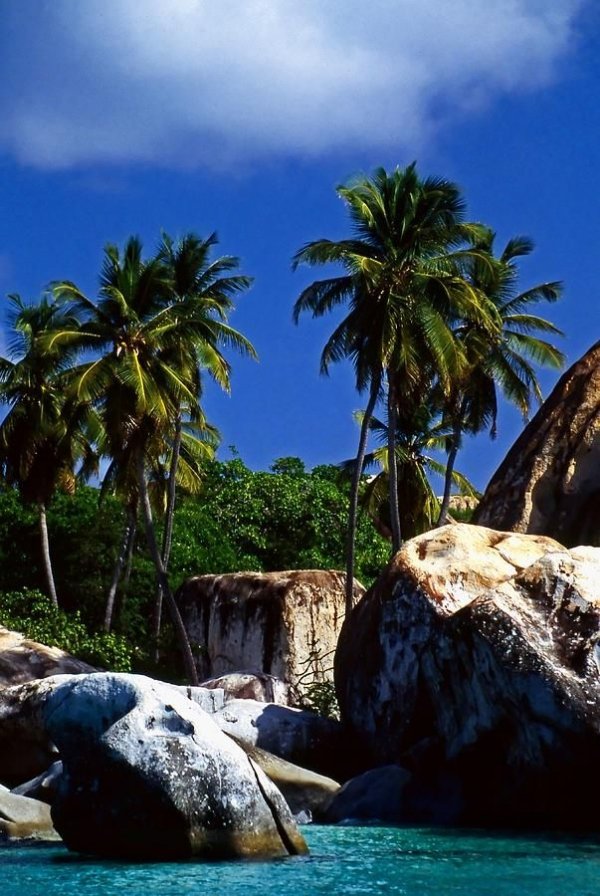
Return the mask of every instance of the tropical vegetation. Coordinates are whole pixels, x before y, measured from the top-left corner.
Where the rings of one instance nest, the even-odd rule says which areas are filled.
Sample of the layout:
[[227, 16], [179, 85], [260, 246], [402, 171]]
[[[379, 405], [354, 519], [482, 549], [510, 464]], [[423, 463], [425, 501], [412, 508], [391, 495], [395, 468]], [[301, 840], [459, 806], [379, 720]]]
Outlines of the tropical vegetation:
[[[357, 392], [367, 398], [354, 460], [308, 471], [297, 457], [278, 458], [269, 472], [251, 472], [236, 453], [230, 461], [216, 461], [220, 433], [204, 414], [203, 395], [206, 377], [230, 391], [231, 353], [256, 358], [252, 344], [228, 322], [236, 302], [252, 284], [236, 256], [216, 256], [217, 236], [162, 237], [154, 253], [145, 253], [139, 238], [105, 247], [96, 296], [90, 297], [72, 281], [55, 280], [36, 303], [11, 295], [6, 357], [0, 358], [0, 401], [7, 407], [0, 429], [0, 620], [114, 668], [159, 669], [173, 676], [177, 643], [188, 681], [196, 681], [195, 651], [203, 645], [190, 645], [173, 593], [186, 575], [246, 570], [346, 567], [346, 611], [351, 611], [354, 575], [368, 585], [405, 539], [446, 520], [452, 487], [471, 495], [474, 487], [454, 466], [464, 435], [495, 428], [500, 393], [527, 415], [541, 394], [537, 365], [560, 367], [564, 358], [551, 340], [560, 331], [532, 310], [539, 301], [556, 301], [562, 286], [554, 280], [520, 291], [518, 263], [534, 246], [526, 237], [513, 238], [497, 256], [491, 229], [467, 220], [464, 198], [456, 184], [441, 178], [421, 178], [414, 164], [389, 172], [381, 168], [338, 188], [349, 218], [349, 237], [309, 241], [294, 255], [293, 266], [326, 267], [325, 276], [302, 289], [293, 307], [296, 322], [307, 312], [318, 318], [338, 309], [344, 314], [321, 351], [321, 371], [347, 359], [353, 364]], [[171, 627], [162, 628], [163, 602], [169, 611]], [[441, 506], [435, 479], [444, 483]]]
[[[469, 408], [470, 384], [477, 377], [493, 384], [499, 380], [509, 398], [521, 395], [518, 382], [534, 388], [519, 349], [541, 362], [560, 361], [560, 354], [546, 343], [544, 351], [529, 334], [544, 329], [545, 321], [520, 313], [527, 303], [556, 293], [556, 284], [547, 284], [519, 297], [510, 294], [516, 278], [510, 249], [498, 260], [493, 257], [491, 232], [482, 225], [465, 221], [465, 203], [458, 186], [444, 179], [419, 177], [415, 164], [389, 173], [384, 168], [338, 189], [338, 195], [345, 201], [352, 234], [343, 240], [318, 239], [303, 246], [294, 257], [294, 265], [340, 265], [343, 272], [312, 283], [302, 291], [294, 306], [294, 320], [307, 311], [320, 318], [342, 304], [348, 311], [326, 343], [321, 356], [321, 371], [326, 374], [331, 364], [349, 358], [354, 366], [357, 391], [368, 393], [355, 464], [348, 523], [346, 599], [348, 612], [352, 605], [352, 580], [354, 572], [354, 541], [360, 485], [372, 417], [378, 401], [383, 403], [387, 419], [387, 455], [386, 472], [392, 552], [397, 551], [402, 541], [398, 467], [404, 452], [397, 450], [398, 429], [409, 436], [424, 400], [437, 400], [454, 426], [448, 437], [449, 455], [458, 443], [456, 433]], [[486, 413], [471, 421], [472, 430], [480, 429]], [[453, 471], [449, 463], [447, 483], [448, 496]], [[453, 417], [448, 409], [459, 407]]]

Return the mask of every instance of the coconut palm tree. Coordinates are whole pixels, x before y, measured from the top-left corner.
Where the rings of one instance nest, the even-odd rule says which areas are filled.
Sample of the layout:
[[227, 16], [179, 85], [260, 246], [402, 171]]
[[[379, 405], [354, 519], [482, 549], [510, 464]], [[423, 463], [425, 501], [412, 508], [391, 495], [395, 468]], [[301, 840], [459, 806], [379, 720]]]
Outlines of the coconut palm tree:
[[9, 301], [11, 305], [10, 322], [13, 336], [9, 346], [10, 358], [0, 357], [0, 400], [9, 407], [0, 427], [0, 465], [4, 481], [17, 486], [24, 501], [36, 505], [38, 513], [43, 563], [48, 592], [53, 605], [59, 606], [51, 560], [46, 515], [48, 505], [57, 490], [72, 492], [75, 486], [77, 468], [84, 476], [96, 467], [97, 458], [91, 444], [95, 434], [92, 430], [96, 423], [89, 403], [70, 398], [68, 385], [74, 353], [71, 349], [56, 346], [51, 351], [47, 347], [47, 340], [55, 331], [77, 326], [77, 320], [71, 309], [45, 294], [37, 304], [27, 304], [17, 295], [10, 295]]
[[545, 319], [530, 312], [531, 306], [543, 301], [555, 302], [562, 294], [562, 284], [557, 281], [544, 282], [519, 292], [518, 259], [532, 253], [535, 244], [528, 238], [521, 236], [511, 239], [498, 257], [494, 256], [494, 233], [489, 229], [479, 242], [480, 253], [469, 258], [465, 273], [474, 287], [484, 293], [496, 309], [501, 325], [499, 332], [491, 333], [478, 325], [476, 321], [459, 321], [454, 331], [463, 349], [465, 360], [462, 376], [456, 378], [443, 400], [446, 420], [451, 428], [446, 447], [448, 455], [443, 499], [437, 525], [444, 524], [447, 517], [454, 464], [465, 432], [476, 433], [489, 426], [492, 438], [495, 434], [498, 404], [498, 389], [528, 419], [533, 401], [541, 402], [542, 394], [535, 365], [560, 369], [565, 361], [565, 355], [542, 335], [563, 335], [557, 327]]
[[351, 609], [354, 562], [354, 538], [359, 485], [371, 416], [378, 400], [385, 397], [389, 420], [388, 464], [390, 483], [389, 495], [393, 550], [398, 550], [401, 540], [395, 446], [397, 409], [402, 400], [414, 405], [416, 395], [422, 394], [436, 377], [445, 388], [463, 364], [462, 352], [451, 327], [456, 319], [473, 320], [489, 331], [497, 329], [496, 313], [462, 273], [482, 228], [464, 221], [464, 202], [456, 185], [439, 178], [420, 179], [414, 164], [390, 174], [380, 167], [373, 176], [337, 189], [348, 210], [354, 236], [336, 241], [321, 239], [307, 244], [294, 256], [294, 268], [303, 262], [310, 265], [341, 264], [343, 274], [315, 282], [302, 291], [294, 306], [295, 321], [306, 310], [318, 318], [340, 305], [348, 305], [348, 312], [326, 343], [321, 358], [321, 371], [326, 374], [330, 364], [349, 357], [354, 365], [357, 390], [370, 392], [362, 426], [352, 486], [348, 531], [346, 599], [347, 609]]
[[[403, 414], [397, 421], [397, 432], [395, 441], [398, 476], [398, 488], [405, 499], [400, 506], [402, 530], [407, 539], [431, 529], [438, 517], [440, 504], [431, 481], [432, 477], [444, 477], [445, 466], [436, 455], [443, 450], [449, 430], [434, 400], [425, 400], [410, 410], [403, 408]], [[391, 538], [388, 495], [389, 491], [388, 458], [387, 449], [388, 439], [388, 423], [372, 416], [368, 429], [379, 444], [375, 449], [365, 455], [364, 466], [365, 471], [378, 470], [363, 486], [361, 502], [375, 522], [377, 529], [384, 537]], [[476, 496], [475, 488], [463, 473], [453, 471], [453, 483], [463, 495]], [[342, 463], [343, 469], [354, 470], [355, 459]], [[358, 411], [354, 416], [360, 424], [364, 415]]]
[[[241, 354], [256, 359], [256, 353], [250, 342], [240, 333], [227, 324], [228, 316], [234, 308], [234, 298], [250, 287], [253, 279], [239, 273], [239, 258], [232, 256], [222, 256], [212, 259], [212, 251], [219, 241], [215, 232], [204, 239], [193, 233], [188, 233], [176, 241], [164, 233], [156, 256], [166, 267], [169, 273], [172, 301], [183, 306], [193, 305], [199, 315], [204, 315], [207, 325], [202, 339], [196, 343], [197, 373], [206, 372], [226, 393], [230, 391], [230, 365], [222, 352], [224, 347], [232, 348]], [[198, 404], [187, 407], [187, 423], [183, 419], [184, 407], [176, 420], [171, 452], [171, 460], [168, 478], [168, 496], [165, 517], [162, 551], [163, 563], [167, 571], [170, 556], [178, 471], [182, 447], [187, 453], [186, 481], [193, 492], [198, 490], [199, 482], [190, 477], [194, 468], [189, 462], [195, 454], [196, 460], [207, 459], [207, 450], [217, 448], [218, 432], [208, 424]], [[156, 645], [160, 634], [162, 597], [159, 589], [155, 606], [154, 637]], [[196, 384], [197, 396], [202, 394], [202, 381], [199, 375]]]
[[[130, 237], [122, 252], [114, 245], [106, 246], [97, 301], [87, 298], [75, 284], [66, 282], [54, 284], [55, 295], [68, 298], [79, 315], [80, 325], [72, 330], [65, 329], [55, 337], [55, 342], [90, 350], [95, 357], [79, 365], [75, 373], [75, 394], [96, 404], [104, 426], [104, 450], [111, 459], [127, 493], [133, 496], [142, 513], [148, 546], [155, 566], [158, 585], [167, 602], [182, 651], [188, 677], [196, 682], [195, 665], [183, 623], [171, 591], [162, 554], [158, 547], [150, 498], [149, 477], [166, 454], [178, 427], [186, 430], [186, 418], [194, 426], [204, 419], [200, 403], [201, 369], [207, 358], [215, 359], [214, 345], [246, 341], [223, 320], [213, 298], [196, 295], [178, 296], [175, 291], [171, 266], [161, 253], [145, 262], [140, 241]], [[186, 431], [185, 440], [188, 444], [193, 435]]]

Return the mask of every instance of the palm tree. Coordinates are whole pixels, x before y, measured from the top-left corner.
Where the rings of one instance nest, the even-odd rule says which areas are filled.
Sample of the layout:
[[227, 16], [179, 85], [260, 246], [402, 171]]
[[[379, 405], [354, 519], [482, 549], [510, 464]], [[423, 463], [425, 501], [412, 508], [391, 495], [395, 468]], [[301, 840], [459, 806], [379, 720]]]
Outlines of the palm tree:
[[[230, 391], [230, 365], [222, 353], [223, 346], [233, 348], [241, 354], [256, 359], [256, 353], [250, 342], [226, 322], [234, 306], [234, 297], [249, 288], [252, 282], [250, 277], [238, 273], [239, 259], [233, 256], [222, 256], [212, 260], [212, 252], [218, 241], [215, 232], [203, 240], [192, 232], [175, 241], [164, 233], [157, 256], [169, 272], [172, 301], [183, 306], [193, 305], [199, 315], [204, 315], [207, 324], [203, 338], [195, 344], [197, 373], [206, 372], [226, 393]], [[178, 473], [182, 447], [187, 453], [188, 460], [186, 481], [193, 492], [198, 490], [200, 481], [190, 478], [194, 466], [189, 463], [194, 454], [197, 462], [207, 459], [207, 452], [217, 447], [218, 432], [207, 422], [198, 404], [187, 407], [188, 422], [184, 422], [182, 408], [175, 422], [168, 479], [168, 497], [166, 509], [162, 551], [163, 565], [168, 569], [170, 554]], [[162, 594], [158, 588], [154, 619], [154, 639], [157, 646], [161, 625]], [[202, 381], [198, 374], [195, 390], [199, 398], [202, 392]]]
[[[427, 399], [411, 410], [408, 419], [405, 412], [397, 422], [396, 445], [396, 464], [398, 472], [398, 488], [405, 498], [400, 507], [402, 530], [406, 538], [411, 538], [431, 528], [437, 521], [440, 505], [430, 477], [444, 477], [446, 466], [435, 457], [444, 447], [449, 431], [434, 401]], [[389, 479], [387, 445], [389, 441], [387, 422], [372, 417], [368, 428], [380, 445], [364, 456], [364, 470], [379, 469], [378, 473], [370, 477], [363, 490], [361, 502], [375, 522], [378, 531], [385, 537], [391, 538], [388, 495], [389, 491]], [[452, 481], [462, 495], [476, 496], [475, 488], [464, 474], [453, 470]], [[355, 463], [354, 459], [341, 464], [344, 469], [353, 470]], [[363, 414], [359, 412], [355, 415], [357, 421], [362, 422]]]
[[67, 398], [73, 350], [56, 347], [48, 349], [47, 341], [55, 331], [78, 326], [71, 309], [46, 294], [37, 304], [27, 305], [17, 294], [8, 297], [12, 307], [10, 317], [13, 338], [9, 346], [10, 358], [0, 358], [0, 400], [8, 406], [8, 411], [0, 427], [0, 464], [5, 482], [18, 487], [23, 501], [36, 505], [38, 512], [43, 564], [49, 596], [54, 606], [59, 607], [51, 560], [46, 515], [48, 505], [57, 490], [74, 491], [77, 466], [85, 476], [96, 466], [96, 457], [91, 446], [90, 428], [95, 424], [89, 403]]
[[339, 263], [344, 268], [344, 274], [315, 282], [302, 291], [294, 306], [295, 321], [306, 310], [318, 318], [342, 303], [350, 306], [347, 314], [331, 335], [321, 355], [321, 371], [326, 374], [330, 364], [349, 357], [354, 365], [357, 390], [370, 392], [363, 420], [352, 486], [348, 531], [346, 598], [348, 611], [351, 607], [355, 531], [359, 484], [371, 417], [378, 399], [385, 396], [389, 421], [388, 462], [390, 484], [389, 495], [393, 551], [402, 544], [398, 499], [395, 439], [397, 430], [396, 415], [401, 399], [412, 405], [436, 377], [446, 387], [462, 365], [462, 352], [452, 331], [452, 322], [458, 318], [477, 321], [478, 325], [493, 332], [497, 325], [495, 312], [462, 273], [482, 228], [464, 222], [464, 202], [456, 185], [437, 178], [420, 179], [414, 164], [389, 174], [381, 168], [371, 177], [337, 189], [348, 210], [353, 231], [352, 238], [335, 241], [321, 239], [305, 245], [294, 257], [293, 266]]
[[219, 339], [235, 341], [237, 334], [221, 319], [212, 302], [190, 294], [184, 298], [175, 295], [171, 267], [160, 254], [147, 261], [143, 260], [141, 242], [130, 237], [122, 252], [113, 244], [106, 247], [97, 302], [87, 298], [72, 282], [55, 283], [55, 294], [70, 299], [82, 322], [73, 330], [64, 329], [54, 341], [95, 352], [94, 359], [81, 364], [76, 372], [76, 395], [96, 403], [104, 426], [104, 447], [125, 487], [141, 510], [149, 549], [155, 566], [158, 585], [167, 602], [182, 651], [187, 674], [192, 682], [197, 682], [195, 665], [183, 623], [169, 585], [166, 568], [157, 542], [148, 483], [149, 474], [157, 468], [160, 458], [167, 454], [174, 433], [180, 424], [185, 429], [184, 413], [194, 425], [204, 418], [199, 402], [201, 367], [206, 357], [213, 357], [212, 347]]
[[557, 281], [540, 283], [524, 291], [518, 291], [519, 272], [516, 260], [533, 252], [534, 244], [529, 238], [520, 236], [510, 240], [498, 258], [494, 256], [494, 233], [489, 229], [478, 244], [482, 254], [470, 258], [465, 272], [473, 286], [485, 294], [496, 309], [501, 325], [499, 333], [491, 334], [473, 321], [460, 321], [454, 331], [463, 348], [466, 363], [461, 377], [456, 378], [444, 401], [445, 417], [451, 428], [446, 447], [448, 457], [443, 498], [437, 525], [443, 525], [446, 520], [450, 497], [453, 467], [465, 432], [476, 433], [489, 426], [491, 434], [495, 436], [499, 389], [528, 419], [533, 401], [542, 402], [542, 393], [534, 364], [560, 369], [564, 365], [565, 355], [539, 334], [562, 335], [561, 331], [550, 322], [530, 312], [530, 307], [541, 301], [555, 302], [562, 294], [562, 284]]

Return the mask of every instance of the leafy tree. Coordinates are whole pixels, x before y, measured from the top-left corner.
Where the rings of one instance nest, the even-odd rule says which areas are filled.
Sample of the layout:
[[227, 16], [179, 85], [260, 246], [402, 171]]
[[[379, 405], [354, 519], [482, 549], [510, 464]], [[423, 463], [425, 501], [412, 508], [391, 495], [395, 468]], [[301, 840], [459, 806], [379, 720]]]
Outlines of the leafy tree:
[[518, 407], [526, 420], [529, 416], [532, 402], [542, 400], [541, 389], [534, 364], [560, 369], [566, 358], [554, 345], [542, 337], [546, 335], [562, 335], [558, 328], [543, 318], [531, 313], [530, 308], [541, 301], [555, 302], [562, 294], [562, 284], [557, 281], [541, 283], [519, 292], [518, 259], [532, 253], [534, 246], [530, 238], [519, 236], [510, 240], [497, 258], [494, 254], [494, 232], [487, 230], [478, 244], [482, 254], [473, 255], [468, 260], [465, 273], [475, 289], [485, 294], [496, 310], [501, 326], [499, 332], [491, 333], [475, 321], [459, 321], [455, 331], [462, 347], [465, 359], [462, 375], [455, 378], [448, 393], [443, 399], [446, 422], [450, 428], [446, 448], [448, 455], [443, 499], [437, 525], [445, 523], [449, 504], [454, 464], [465, 432], [476, 433], [489, 426], [493, 437], [496, 427], [499, 388], [507, 399]]
[[[166, 236], [158, 256], [144, 262], [140, 240], [130, 238], [122, 252], [115, 246], [106, 246], [97, 302], [88, 299], [72, 282], [55, 283], [55, 294], [69, 299], [81, 318], [80, 326], [57, 335], [56, 342], [92, 350], [97, 357], [80, 365], [76, 373], [76, 394], [96, 403], [103, 425], [102, 450], [111, 458], [112, 476], [118, 482], [130, 505], [140, 509], [161, 595], [165, 596], [180, 641], [188, 675], [193, 682], [197, 676], [187, 636], [169, 585], [165, 563], [169, 551], [159, 551], [149, 489], [149, 477], [161, 469], [162, 460], [170, 453], [177, 460], [171, 464], [170, 498], [173, 502], [176, 477], [199, 480], [196, 459], [212, 449], [205, 438], [197, 438], [197, 429], [207, 429], [200, 403], [201, 370], [210, 360], [214, 377], [227, 383], [228, 368], [218, 349], [221, 342], [251, 348], [245, 339], [223, 321], [230, 295], [248, 282], [217, 286], [215, 271], [198, 272], [200, 241], [191, 237], [177, 248]], [[201, 245], [200, 255], [205, 259], [214, 238]]]
[[8, 411], [0, 427], [0, 465], [4, 481], [10, 485], [17, 485], [24, 501], [37, 507], [43, 562], [48, 592], [53, 605], [59, 607], [50, 553], [47, 523], [47, 507], [56, 491], [74, 491], [77, 466], [85, 473], [94, 467], [96, 459], [88, 437], [95, 423], [89, 403], [69, 397], [70, 362], [74, 352], [57, 344], [49, 349], [47, 341], [55, 331], [74, 326], [76, 322], [70, 309], [48, 295], [43, 296], [38, 304], [28, 305], [17, 295], [11, 295], [11, 333], [10, 358], [0, 358], [0, 401], [8, 405]]
[[362, 178], [350, 186], [338, 188], [338, 193], [346, 203], [353, 232], [352, 238], [335, 241], [321, 239], [305, 245], [295, 256], [293, 266], [341, 263], [344, 274], [315, 282], [302, 291], [294, 307], [295, 321], [304, 310], [319, 318], [341, 304], [348, 304], [349, 311], [330, 337], [321, 355], [321, 371], [327, 373], [330, 364], [349, 357], [354, 364], [357, 390], [370, 392], [362, 424], [353, 482], [348, 526], [347, 605], [351, 608], [354, 561], [354, 542], [360, 476], [363, 466], [370, 420], [380, 395], [385, 395], [389, 421], [388, 434], [389, 495], [393, 550], [397, 550], [401, 542], [395, 443], [397, 429], [396, 416], [400, 403], [413, 403], [436, 376], [445, 387], [461, 368], [463, 355], [451, 328], [456, 319], [472, 320], [493, 333], [497, 327], [495, 312], [462, 273], [482, 228], [464, 222], [464, 202], [456, 185], [439, 178], [420, 179], [414, 164], [390, 174], [380, 167], [371, 178]]

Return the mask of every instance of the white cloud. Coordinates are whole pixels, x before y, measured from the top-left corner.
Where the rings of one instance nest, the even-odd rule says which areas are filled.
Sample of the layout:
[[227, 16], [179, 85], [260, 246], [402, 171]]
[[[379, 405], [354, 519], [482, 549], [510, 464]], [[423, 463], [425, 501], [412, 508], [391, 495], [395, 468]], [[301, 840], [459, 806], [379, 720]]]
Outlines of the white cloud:
[[406, 146], [424, 139], [439, 118], [453, 117], [504, 92], [539, 88], [551, 80], [563, 55], [574, 46], [577, 14], [585, 0], [372, 0], [210, 0], [21, 0], [7, 8], [0, 68], [0, 144], [22, 162], [42, 167], [65, 167], [92, 162], [142, 160], [189, 165], [203, 164], [216, 155], [221, 159], [276, 153], [314, 154], [344, 146]]

